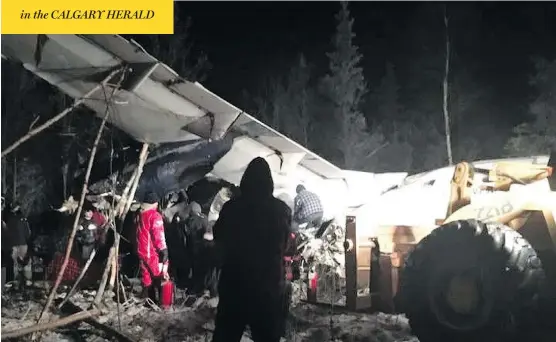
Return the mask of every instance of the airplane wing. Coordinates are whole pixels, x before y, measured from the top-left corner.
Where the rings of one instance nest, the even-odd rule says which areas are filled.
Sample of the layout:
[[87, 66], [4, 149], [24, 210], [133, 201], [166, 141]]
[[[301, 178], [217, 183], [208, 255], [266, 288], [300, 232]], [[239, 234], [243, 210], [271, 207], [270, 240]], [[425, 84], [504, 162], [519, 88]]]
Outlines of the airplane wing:
[[[236, 119], [241, 110], [225, 101], [197, 83], [187, 81], [166, 65], [144, 51], [140, 46], [117, 35], [2, 35], [2, 53], [4, 57], [22, 62], [24, 67], [70, 96], [74, 98], [81, 98], [96, 86], [114, 70], [124, 65], [130, 68], [122, 84], [123, 91], [118, 91], [111, 107], [109, 122], [129, 134], [138, 141], [153, 143], [175, 142], [190, 140], [197, 137], [216, 139], [221, 138]], [[112, 89], [100, 89], [91, 95], [84, 103], [100, 117], [104, 116], [107, 104], [106, 96], [111, 94]], [[121, 77], [117, 74], [110, 83], [117, 83]]]
[[[74, 98], [81, 98], [112, 71], [122, 65], [130, 66], [130, 71], [122, 84], [123, 90], [116, 93], [108, 121], [139, 141], [153, 143], [180, 142], [196, 138], [219, 139], [228, 134], [234, 137], [232, 149], [216, 164], [212, 173], [218, 177], [237, 184], [248, 162], [256, 156], [264, 157], [270, 164], [276, 180], [296, 172], [307, 173], [326, 179], [343, 179], [341, 169], [217, 96], [198, 83], [185, 80], [169, 67], [146, 52], [141, 46], [118, 35], [2, 35], [2, 56], [22, 62], [24, 67]], [[99, 89], [84, 103], [102, 118], [106, 110], [106, 93], [111, 94], [111, 89]]]

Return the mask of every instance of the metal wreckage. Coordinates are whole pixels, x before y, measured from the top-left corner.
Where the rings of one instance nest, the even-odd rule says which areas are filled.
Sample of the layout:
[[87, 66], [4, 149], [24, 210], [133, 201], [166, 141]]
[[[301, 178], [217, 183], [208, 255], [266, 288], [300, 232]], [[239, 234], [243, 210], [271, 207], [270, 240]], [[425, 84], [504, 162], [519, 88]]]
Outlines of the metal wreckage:
[[[158, 146], [145, 165], [145, 171], [138, 188], [138, 195], [148, 186], [155, 185], [162, 195], [188, 187], [202, 179], [217, 180], [209, 198], [209, 220], [214, 222], [223, 203], [230, 198], [232, 185], [237, 185], [248, 162], [255, 156], [262, 156], [269, 162], [276, 186], [276, 195], [290, 205], [296, 184], [302, 183], [321, 197], [328, 220], [321, 227], [302, 231], [297, 238], [297, 255], [288, 261], [295, 289], [293, 302], [302, 300], [343, 306], [349, 310], [375, 310], [404, 313], [409, 320], [413, 333], [423, 342], [452, 339], [458, 341], [497, 341], [513, 333], [543, 327], [537, 317], [551, 317], [547, 312], [555, 313], [556, 285], [556, 155], [473, 162], [467, 162], [407, 177], [407, 173], [373, 174], [342, 170], [218, 97], [197, 83], [185, 80], [134, 43], [116, 35], [4, 35], [1, 40], [4, 57], [21, 61], [25, 68], [77, 99], [93, 89], [112, 71], [125, 67], [124, 80], [111, 101], [112, 110], [108, 121], [137, 140]], [[99, 166], [91, 189], [99, 193], [107, 189], [106, 179], [119, 179], [132, 170], [133, 165], [122, 163], [117, 175], [110, 175]], [[93, 98], [101, 98], [99, 89], [83, 102], [100, 116], [107, 110], [108, 103]], [[105, 87], [115, 87], [112, 80]]]

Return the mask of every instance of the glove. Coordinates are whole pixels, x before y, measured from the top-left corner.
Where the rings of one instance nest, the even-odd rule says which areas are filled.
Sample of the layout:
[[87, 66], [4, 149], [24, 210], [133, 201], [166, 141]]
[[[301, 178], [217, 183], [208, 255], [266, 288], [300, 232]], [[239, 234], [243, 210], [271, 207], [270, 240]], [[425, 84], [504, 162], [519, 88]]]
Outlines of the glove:
[[168, 250], [166, 249], [159, 251], [159, 259], [161, 263], [167, 263], [168, 259]]
[[159, 274], [166, 280], [170, 279], [169, 278], [168, 269], [168, 263], [166, 262], [164, 263], [160, 263], [158, 264], [159, 268]]

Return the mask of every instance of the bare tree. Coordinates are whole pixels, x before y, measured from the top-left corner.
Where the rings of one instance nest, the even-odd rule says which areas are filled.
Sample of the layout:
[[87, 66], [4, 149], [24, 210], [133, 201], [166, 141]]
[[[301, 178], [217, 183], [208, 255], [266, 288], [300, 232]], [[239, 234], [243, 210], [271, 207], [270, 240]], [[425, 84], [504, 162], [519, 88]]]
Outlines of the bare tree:
[[446, 145], [448, 161], [449, 165], [453, 165], [453, 159], [451, 141], [451, 133], [450, 118], [448, 110], [449, 94], [448, 86], [450, 66], [450, 45], [449, 28], [449, 24], [447, 12], [447, 5], [444, 5], [444, 13], [445, 35], [445, 42], [446, 46], [445, 57], [445, 65], [443, 85], [443, 109], [445, 128], [445, 133]]

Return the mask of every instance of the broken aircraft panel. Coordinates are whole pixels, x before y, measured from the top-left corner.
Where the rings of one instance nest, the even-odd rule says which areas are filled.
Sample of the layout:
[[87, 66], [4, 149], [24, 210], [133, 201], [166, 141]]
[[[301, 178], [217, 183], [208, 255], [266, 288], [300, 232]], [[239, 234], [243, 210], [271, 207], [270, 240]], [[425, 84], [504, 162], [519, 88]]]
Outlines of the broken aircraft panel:
[[[74, 98], [79, 98], [96, 86], [109, 72], [122, 65], [128, 65], [131, 70], [124, 80], [122, 90], [116, 93], [109, 119], [111, 123], [129, 134], [138, 141], [153, 143], [163, 143], [187, 141], [198, 137], [206, 139], [219, 139], [226, 135], [232, 136], [234, 140], [231, 150], [215, 166], [211, 174], [235, 184], [250, 160], [255, 156], [261, 156], [268, 160], [277, 179], [293, 173], [307, 175], [316, 180], [343, 180], [342, 170], [217, 96], [196, 82], [190, 82], [182, 78], [173, 70], [146, 52], [141, 46], [118, 35], [3, 35], [2, 40], [2, 50], [5, 57], [21, 61], [26, 68]], [[100, 116], [105, 115], [106, 101], [102, 91], [98, 91], [86, 104]]]

